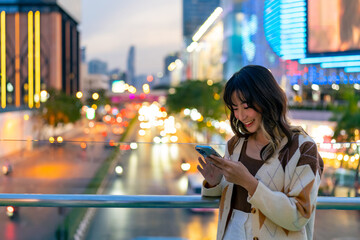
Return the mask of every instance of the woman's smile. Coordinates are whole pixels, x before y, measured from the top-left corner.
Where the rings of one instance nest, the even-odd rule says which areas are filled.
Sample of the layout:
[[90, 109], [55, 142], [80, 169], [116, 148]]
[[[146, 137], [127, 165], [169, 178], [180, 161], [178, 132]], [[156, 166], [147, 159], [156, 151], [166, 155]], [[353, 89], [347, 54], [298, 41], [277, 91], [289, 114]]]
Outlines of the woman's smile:
[[244, 126], [247, 128], [251, 127], [253, 124], [255, 120], [252, 120], [248, 122], [243, 122]]

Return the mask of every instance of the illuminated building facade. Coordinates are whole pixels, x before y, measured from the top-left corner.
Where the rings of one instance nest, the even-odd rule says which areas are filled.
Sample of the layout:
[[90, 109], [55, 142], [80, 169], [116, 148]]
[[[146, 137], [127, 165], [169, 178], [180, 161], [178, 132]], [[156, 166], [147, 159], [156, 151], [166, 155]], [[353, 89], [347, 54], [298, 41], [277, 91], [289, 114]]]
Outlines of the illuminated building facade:
[[[339, 0], [335, 1], [321, 0], [256, 0], [252, 1], [234, 0], [221, 0], [220, 9], [214, 18], [211, 14], [201, 27], [206, 26], [205, 30], [196, 39], [197, 31], [193, 37], [193, 42], [187, 45], [184, 60], [186, 64], [185, 79], [215, 79], [209, 73], [214, 72], [214, 66], [222, 65], [224, 82], [243, 66], [250, 64], [262, 65], [270, 69], [281, 86], [286, 91], [290, 106], [302, 108], [302, 110], [290, 110], [290, 121], [295, 125], [302, 126], [317, 143], [321, 144], [319, 149], [322, 156], [327, 163], [336, 168], [341, 166], [351, 169], [359, 168], [359, 144], [350, 144], [345, 145], [335, 144], [333, 137], [336, 124], [331, 118], [333, 113], [324, 109], [331, 104], [338, 105], [344, 104], [337, 98], [339, 88], [345, 87], [354, 88], [355, 95], [360, 96], [360, 23], [359, 18], [360, 0]], [[221, 46], [221, 58], [213, 58], [215, 50], [209, 50], [212, 46]], [[215, 39], [209, 40], [212, 32], [221, 24], [223, 29], [214, 35]], [[358, 128], [354, 133], [356, 142], [360, 140]], [[205, 64], [211, 58], [212, 65]], [[210, 18], [212, 23], [206, 24]], [[213, 55], [205, 55], [207, 51]], [[314, 111], [318, 107], [322, 111]]]
[[263, 25], [264, 23], [264, 1], [248, 1], [228, 0], [222, 2], [223, 13], [222, 17], [224, 26], [223, 55], [223, 71], [225, 79], [229, 79], [233, 73], [237, 71], [242, 67], [246, 65], [253, 64], [263, 65], [270, 69], [274, 75], [278, 80], [282, 78], [283, 72], [283, 65], [281, 60], [273, 51], [265, 37]]
[[183, 35], [186, 46], [191, 43], [191, 38], [193, 35], [208, 17], [220, 4], [220, 0], [183, 0]]
[[264, 8], [264, 23], [265, 35], [267, 40], [276, 54], [282, 59], [286, 61], [286, 77], [292, 86], [293, 90], [300, 101], [305, 100], [326, 105], [335, 101], [336, 92], [341, 84], [348, 85], [352, 85], [360, 94], [360, 41], [358, 36], [359, 28], [358, 11], [360, 4], [360, 0], [348, 1], [344, 0], [334, 1], [316, 0], [312, 1], [300, 0], [287, 1], [273, 0], [266, 0]]
[[64, 1], [60, 0], [56, 1], [35, 0], [31, 1], [22, 0], [0, 1], [1, 47], [1, 107], [12, 106], [16, 107], [27, 106], [31, 108], [40, 106], [40, 91], [52, 88], [61, 90], [67, 94], [75, 94], [79, 89], [79, 33], [77, 27], [80, 16], [80, 0], [71, 1], [71, 7]]

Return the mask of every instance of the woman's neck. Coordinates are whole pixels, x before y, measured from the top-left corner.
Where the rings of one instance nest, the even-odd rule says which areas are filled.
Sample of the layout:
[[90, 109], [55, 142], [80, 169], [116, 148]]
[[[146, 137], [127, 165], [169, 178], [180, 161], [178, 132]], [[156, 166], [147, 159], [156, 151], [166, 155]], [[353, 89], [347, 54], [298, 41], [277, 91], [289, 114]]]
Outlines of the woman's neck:
[[254, 139], [257, 144], [261, 145], [265, 145], [269, 143], [268, 139], [265, 136], [262, 131], [259, 131], [255, 133], [254, 132], [253, 137]]

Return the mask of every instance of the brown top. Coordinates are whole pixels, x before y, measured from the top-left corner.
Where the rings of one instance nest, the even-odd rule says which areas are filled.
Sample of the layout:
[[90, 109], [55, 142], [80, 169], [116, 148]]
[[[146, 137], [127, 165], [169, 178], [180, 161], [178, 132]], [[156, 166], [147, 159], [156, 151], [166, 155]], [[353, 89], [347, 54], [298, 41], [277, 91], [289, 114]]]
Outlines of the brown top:
[[[235, 209], [240, 210], [244, 212], [250, 213], [251, 208], [251, 204], [247, 202], [248, 192], [246, 189], [238, 185], [234, 184], [234, 185], [231, 204], [232, 209]], [[263, 164], [265, 162], [262, 160], [254, 159], [247, 156], [246, 151], [247, 144], [247, 140], [246, 138], [242, 147], [239, 159], [240, 162], [244, 164], [244, 165], [249, 171], [253, 176], [255, 176], [257, 172]]]

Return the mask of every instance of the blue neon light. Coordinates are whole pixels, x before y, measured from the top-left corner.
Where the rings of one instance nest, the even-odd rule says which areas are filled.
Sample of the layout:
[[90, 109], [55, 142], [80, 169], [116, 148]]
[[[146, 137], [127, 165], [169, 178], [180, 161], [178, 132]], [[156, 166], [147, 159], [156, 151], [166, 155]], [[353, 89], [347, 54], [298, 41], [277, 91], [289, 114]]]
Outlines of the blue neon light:
[[304, 33], [298, 33], [294, 34], [281, 34], [280, 37], [282, 39], [288, 39], [301, 38], [305, 38], [306, 36], [306, 34]]
[[305, 56], [305, 52], [304, 54], [295, 54], [289, 55], [291, 54], [287, 55], [283, 55], [282, 59], [283, 58], [285, 60], [289, 60], [303, 58]]
[[297, 17], [299, 18], [287, 19], [281, 19], [280, 22], [282, 24], [288, 24], [299, 23], [301, 22], [306, 23], [306, 18], [304, 17]]
[[353, 55], [349, 56], [341, 56], [323, 57], [317, 57], [309, 58], [299, 59], [299, 63], [302, 64], [312, 64], [328, 62], [333, 62], [352, 61], [360, 61], [360, 55]]
[[280, 27], [281, 30], [286, 30], [288, 29], [301, 28], [296, 30], [298, 30], [302, 29], [306, 30], [305, 27], [306, 27], [306, 23], [305, 22], [301, 22], [299, 23], [285, 24], [281, 24]]
[[306, 10], [306, 8], [305, 7], [301, 7], [289, 8], [284, 9], [284, 7], [281, 7], [281, 11], [280, 9], [281, 14], [291, 14], [299, 12], [305, 12]]
[[289, 29], [285, 29], [281, 31], [283, 35], [284, 34], [291, 34], [302, 33], [306, 34], [306, 29], [304, 28], [293, 28]]
[[282, 7], [284, 9], [293, 8], [306, 6], [306, 3], [302, 1], [300, 1], [295, 3], [291, 3], [283, 4]]
[[264, 14], [264, 29], [266, 38], [272, 48], [277, 55], [284, 59], [295, 59], [304, 58], [306, 54], [306, 0], [269, 0], [265, 1]]
[[[344, 70], [346, 73], [360, 72], [360, 67], [345, 67]], [[360, 77], [358, 74], [358, 79], [359, 81], [359, 77]]]
[[302, 0], [281, 0], [281, 3], [284, 4], [290, 4], [300, 2], [305, 2]]
[[301, 43], [297, 44], [282, 44], [280, 48], [280, 49], [284, 50], [291, 49], [303, 49], [305, 48], [305, 44], [304, 43]]
[[328, 62], [322, 63], [321, 62], [320, 67], [325, 68], [334, 68], [351, 67], [360, 66], [360, 61], [348, 61], [344, 62]]
[[306, 39], [304, 38], [296, 38], [294, 39], [283, 39], [281, 42], [281, 43], [286, 45], [287, 44], [293, 44], [302, 43], [306, 44]]

